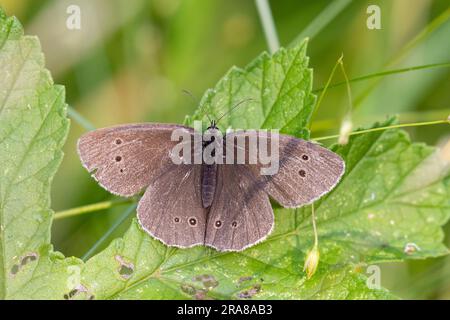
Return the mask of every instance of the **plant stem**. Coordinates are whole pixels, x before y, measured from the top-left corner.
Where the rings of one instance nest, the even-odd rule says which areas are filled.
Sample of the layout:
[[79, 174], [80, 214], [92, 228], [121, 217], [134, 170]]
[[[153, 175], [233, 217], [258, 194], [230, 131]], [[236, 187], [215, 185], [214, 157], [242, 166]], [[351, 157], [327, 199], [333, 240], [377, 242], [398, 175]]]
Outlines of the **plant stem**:
[[[410, 123], [404, 124], [400, 124], [383, 127], [374, 128], [370, 129], [363, 130], [351, 132], [349, 135], [351, 136], [356, 135], [373, 132], [391, 129], [397, 128], [412, 127], [424, 126], [440, 124], [450, 124], [450, 119], [445, 119], [447, 120], [440, 120], [425, 122]], [[319, 141], [337, 138], [340, 136], [338, 135], [331, 135], [330, 136], [326, 136], [315, 138], [311, 139], [315, 141]]]
[[[426, 69], [439, 68], [446, 68], [450, 67], [450, 61], [445, 63], [430, 64], [418, 66], [398, 69], [389, 70], [366, 75], [354, 78], [349, 80], [349, 83], [362, 81], [374, 78], [403, 73], [420, 70]], [[315, 93], [322, 92], [332, 88], [344, 85], [347, 81], [343, 81], [335, 84], [329, 85], [328, 81], [324, 87], [316, 89], [311, 92]]]
[[262, 24], [268, 46], [271, 53], [276, 52], [279, 48], [279, 42], [275, 26], [270, 7], [268, 0], [255, 0], [260, 19]]
[[[398, 118], [401, 123], [413, 122], [426, 121], [433, 121], [436, 119], [444, 119], [448, 115], [448, 111], [442, 109], [440, 110], [432, 110], [416, 112], [409, 112], [401, 113], [397, 114]], [[326, 118], [328, 119], [315, 120], [311, 128], [312, 132], [318, 132], [326, 130], [335, 129], [339, 126], [340, 120], [333, 118]], [[365, 123], [366, 122], [370, 122], [372, 123], [380, 120], [381, 114], [371, 114], [369, 115], [361, 115], [357, 118]]]
[[134, 199], [121, 199], [117, 200], [113, 200], [100, 202], [69, 209], [56, 212], [54, 215], [54, 220], [62, 219], [88, 213], [107, 209], [118, 205], [127, 203], [134, 202]]
[[318, 247], [318, 236], [316, 224], [316, 219], [315, 214], [314, 203], [311, 204], [312, 216], [312, 221], [314, 236], [314, 246]]
[[313, 112], [311, 116], [311, 120], [309, 124], [309, 128], [310, 130], [313, 122], [312, 120], [316, 114], [320, 106], [326, 92], [334, 76], [335, 72], [343, 57], [342, 54], [339, 59], [336, 62], [325, 85], [325, 86], [321, 92], [321, 93], [314, 108]]
[[353, 102], [350, 84], [345, 68], [343, 64], [343, 55], [339, 61], [338, 61], [341, 68], [341, 70], [344, 76], [347, 89], [347, 93], [349, 101], [349, 113], [352, 111], [353, 107]]
[[312, 38], [315, 36], [332, 21], [333, 21], [336, 16], [340, 13], [350, 4], [352, 0], [336, 0], [338, 1], [333, 1], [323, 10], [316, 17], [291, 43], [290, 46], [294, 45], [301, 42], [305, 37]]
[[70, 106], [69, 105], [67, 110], [69, 117], [70, 117], [81, 126], [88, 131], [90, 131], [95, 130], [95, 126], [90, 122], [86, 119], [79, 113], [73, 108]]
[[131, 205], [122, 213], [122, 214], [119, 218], [107, 231], [107, 232], [102, 235], [94, 244], [81, 258], [84, 262], [85, 261], [90, 258], [100, 245], [102, 245], [115, 230], [129, 217], [131, 213], [133, 213], [137, 205], [135, 203]]

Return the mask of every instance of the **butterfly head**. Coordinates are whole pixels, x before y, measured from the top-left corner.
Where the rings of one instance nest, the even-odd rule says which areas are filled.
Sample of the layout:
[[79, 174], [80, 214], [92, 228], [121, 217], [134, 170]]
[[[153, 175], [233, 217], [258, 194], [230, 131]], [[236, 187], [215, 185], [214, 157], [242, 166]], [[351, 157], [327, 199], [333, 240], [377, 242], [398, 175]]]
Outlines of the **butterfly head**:
[[215, 120], [211, 120], [210, 125], [207, 129], [208, 130], [218, 130], [217, 123]]

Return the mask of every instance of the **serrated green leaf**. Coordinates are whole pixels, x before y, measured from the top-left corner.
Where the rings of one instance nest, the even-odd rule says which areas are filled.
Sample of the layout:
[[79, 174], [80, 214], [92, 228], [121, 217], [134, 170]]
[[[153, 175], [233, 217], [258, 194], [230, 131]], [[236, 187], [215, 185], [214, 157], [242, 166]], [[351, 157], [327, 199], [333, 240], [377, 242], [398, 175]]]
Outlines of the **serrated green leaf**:
[[53, 298], [57, 292], [67, 291], [66, 280], [70, 272], [66, 267], [80, 263], [75, 259], [64, 260], [60, 254], [53, 252], [50, 243], [50, 230], [53, 213], [50, 208], [50, 184], [62, 158], [62, 147], [68, 131], [69, 123], [65, 115], [64, 88], [53, 84], [50, 74], [44, 67], [44, 60], [37, 38], [24, 36], [21, 25], [15, 18], [7, 18], [0, 9], [0, 69], [2, 73], [0, 80], [0, 265], [0, 298]]
[[[273, 237], [257, 247], [238, 253], [220, 253], [213, 250], [199, 247], [185, 250], [170, 248], [152, 239], [142, 232], [135, 220], [123, 239], [117, 239], [103, 252], [87, 262], [83, 271], [82, 283], [91, 289], [98, 299], [199, 299], [203, 298], [226, 299], [241, 299], [246, 297], [264, 299], [341, 299], [350, 298], [359, 299], [394, 298], [385, 289], [373, 290], [367, 288], [365, 277], [350, 266], [324, 263], [311, 281], [307, 281], [302, 270], [303, 250], [292, 245], [286, 246], [286, 242], [295, 239], [290, 235]], [[133, 272], [124, 274], [122, 267], [125, 263]], [[275, 254], [273, 250], [281, 251]]]
[[[288, 49], [282, 48], [272, 56], [264, 52], [246, 67], [244, 69], [233, 67], [217, 84], [214, 89], [210, 89], [206, 91], [194, 116], [187, 118], [187, 123], [191, 125], [193, 120], [219, 119], [222, 115], [229, 112], [221, 121], [220, 126], [224, 128], [253, 128], [280, 129], [281, 132], [289, 133], [306, 139], [309, 135], [307, 128], [314, 106], [315, 96], [311, 93], [312, 87], [312, 69], [308, 68], [309, 59], [306, 55], [307, 41], [303, 41], [301, 45]], [[236, 104], [247, 99], [251, 99], [238, 108], [230, 111]]]

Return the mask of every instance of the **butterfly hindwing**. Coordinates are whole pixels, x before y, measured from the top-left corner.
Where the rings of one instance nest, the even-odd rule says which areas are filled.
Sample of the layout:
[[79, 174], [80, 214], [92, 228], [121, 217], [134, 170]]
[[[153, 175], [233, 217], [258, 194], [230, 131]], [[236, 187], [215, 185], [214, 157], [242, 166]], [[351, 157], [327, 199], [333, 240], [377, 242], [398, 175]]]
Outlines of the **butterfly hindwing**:
[[256, 179], [251, 171], [244, 165], [225, 165], [218, 165], [217, 185], [214, 199], [209, 211], [206, 229], [205, 244], [221, 251], [240, 251], [266, 238], [273, 228], [274, 220], [273, 211], [267, 194]]
[[206, 209], [202, 208], [201, 195], [201, 165], [178, 165], [172, 164], [150, 184], [140, 201], [137, 210], [139, 222], [143, 229], [167, 245], [182, 247], [189, 247], [204, 243], [206, 219]]

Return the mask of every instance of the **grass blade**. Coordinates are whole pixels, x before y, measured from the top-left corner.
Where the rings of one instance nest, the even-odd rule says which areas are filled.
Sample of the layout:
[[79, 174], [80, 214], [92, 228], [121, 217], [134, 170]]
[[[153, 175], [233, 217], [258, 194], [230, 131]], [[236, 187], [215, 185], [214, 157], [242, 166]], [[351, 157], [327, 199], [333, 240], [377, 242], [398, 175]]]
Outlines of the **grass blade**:
[[321, 12], [291, 43], [291, 46], [301, 42], [306, 37], [312, 38], [318, 34], [321, 31], [337, 16], [353, 1], [351, 0], [340, 0], [336, 1], [333, 1], [323, 10]]
[[131, 204], [116, 221], [94, 244], [81, 258], [84, 262], [85, 261], [91, 257], [95, 252], [99, 246], [103, 244], [116, 229], [133, 213], [136, 208], [137, 204]]
[[273, 53], [279, 49], [279, 42], [275, 26], [270, 7], [268, 0], [256, 0], [256, 4], [265, 35], [268, 46], [271, 53]]

